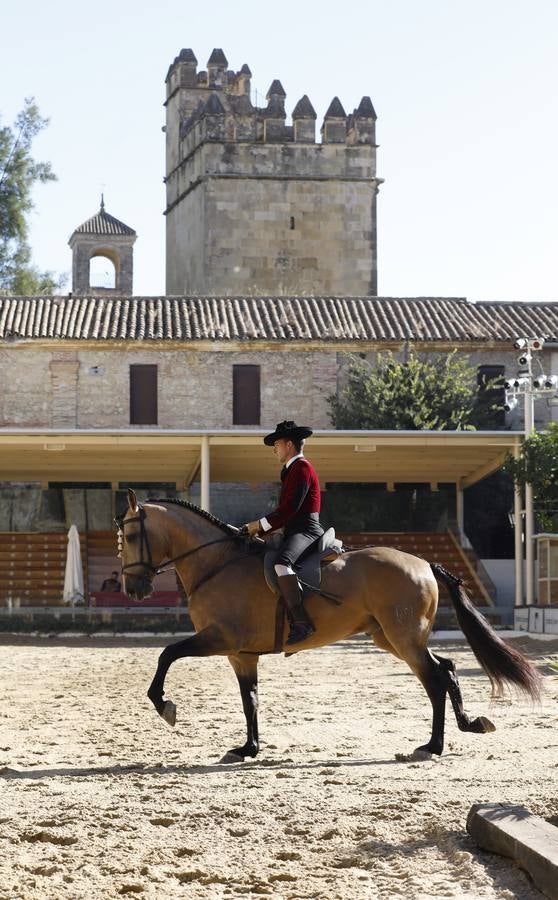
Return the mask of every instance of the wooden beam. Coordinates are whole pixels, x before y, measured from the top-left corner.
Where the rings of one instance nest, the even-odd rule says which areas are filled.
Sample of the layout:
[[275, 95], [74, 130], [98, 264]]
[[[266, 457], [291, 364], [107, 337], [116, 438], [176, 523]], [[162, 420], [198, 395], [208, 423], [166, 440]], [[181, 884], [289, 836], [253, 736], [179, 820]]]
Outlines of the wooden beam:
[[522, 868], [527, 871], [540, 891], [553, 900], [558, 900], [558, 828], [541, 818], [533, 814], [523, 806], [500, 803], [473, 804], [467, 818], [467, 831], [482, 849], [511, 858]]
[[464, 488], [468, 487], [499, 470], [502, 466], [507, 455], [507, 452], [502, 452], [486, 463], [478, 468], [473, 472], [462, 479], [462, 483]]
[[184, 486], [183, 490], [188, 490], [192, 483], [195, 479], [201, 465], [201, 455], [191, 467], [183, 482]]

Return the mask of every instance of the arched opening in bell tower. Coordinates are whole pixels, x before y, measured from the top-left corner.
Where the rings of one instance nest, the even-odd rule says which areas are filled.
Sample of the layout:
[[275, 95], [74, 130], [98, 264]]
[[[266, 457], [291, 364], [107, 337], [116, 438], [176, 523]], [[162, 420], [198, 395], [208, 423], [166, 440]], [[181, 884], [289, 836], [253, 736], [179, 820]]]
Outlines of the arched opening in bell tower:
[[90, 288], [115, 289], [117, 285], [118, 273], [118, 256], [108, 248], [96, 250], [91, 256], [89, 262], [89, 284]]

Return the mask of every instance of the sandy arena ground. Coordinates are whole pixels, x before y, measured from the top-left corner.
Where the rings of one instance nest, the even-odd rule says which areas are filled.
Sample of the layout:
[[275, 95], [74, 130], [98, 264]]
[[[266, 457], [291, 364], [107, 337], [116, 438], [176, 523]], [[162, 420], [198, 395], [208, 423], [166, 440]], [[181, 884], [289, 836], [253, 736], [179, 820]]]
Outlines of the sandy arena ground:
[[[488, 683], [465, 644], [443, 642], [439, 651], [456, 659], [467, 711], [492, 717], [497, 732], [483, 736], [460, 734], [448, 708], [446, 753], [438, 763], [398, 763], [394, 754], [409, 751], [429, 737], [430, 707], [420, 685], [402, 664], [359, 639], [292, 657], [264, 657], [260, 665], [260, 727], [264, 743], [258, 761], [225, 767], [217, 762], [228, 748], [244, 741], [244, 721], [235, 677], [225, 659], [181, 660], [170, 670], [166, 695], [178, 704], [177, 728], [173, 731], [156, 715], [145, 695], [162, 643], [160, 639], [4, 639], [0, 640], [3, 703], [0, 712], [0, 898], [104, 898], [128, 895], [157, 898], [271, 897], [276, 898], [461, 898], [541, 898], [539, 893], [513, 862], [478, 851], [464, 830], [469, 806], [478, 801], [516, 801], [558, 824], [558, 677], [545, 677], [545, 702], [537, 709], [521, 700], [490, 702]], [[522, 642], [538, 660], [558, 651], [558, 643]]]

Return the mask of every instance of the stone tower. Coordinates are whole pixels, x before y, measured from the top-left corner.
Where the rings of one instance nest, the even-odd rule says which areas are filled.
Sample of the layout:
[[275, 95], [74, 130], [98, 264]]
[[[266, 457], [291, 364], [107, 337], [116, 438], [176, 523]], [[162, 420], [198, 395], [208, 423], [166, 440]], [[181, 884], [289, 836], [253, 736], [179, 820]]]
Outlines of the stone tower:
[[349, 116], [337, 97], [331, 102], [321, 127], [321, 142], [316, 142], [316, 112], [305, 94], [292, 109], [292, 125], [286, 125], [285, 92], [279, 80], [272, 81], [263, 108], [254, 107], [250, 93], [251, 70], [245, 65], [237, 72], [230, 70], [222, 49], [213, 50], [205, 71], [197, 71], [197, 59], [190, 48], [177, 55], [166, 76], [166, 292], [170, 295], [296, 295], [377, 295], [376, 196], [382, 179], [376, 178], [375, 110], [367, 96]]
[[[69, 245], [72, 250], [72, 291], [77, 294], [86, 294], [94, 290], [95, 294], [114, 294], [133, 295], [133, 248], [137, 235], [133, 229], [106, 212], [102, 196], [99, 212], [75, 229], [69, 240]], [[109, 288], [92, 285], [90, 277], [90, 265], [92, 258], [103, 257], [111, 261], [114, 267], [114, 288]]]

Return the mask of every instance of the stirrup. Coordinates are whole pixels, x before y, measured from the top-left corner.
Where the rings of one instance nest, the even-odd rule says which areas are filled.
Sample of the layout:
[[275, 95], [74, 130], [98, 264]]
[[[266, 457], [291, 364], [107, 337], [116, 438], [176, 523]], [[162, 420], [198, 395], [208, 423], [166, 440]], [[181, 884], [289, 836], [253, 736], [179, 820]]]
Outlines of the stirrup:
[[290, 624], [289, 635], [286, 642], [287, 645], [291, 645], [299, 643], [305, 640], [315, 633], [316, 629], [310, 622], [296, 622]]

